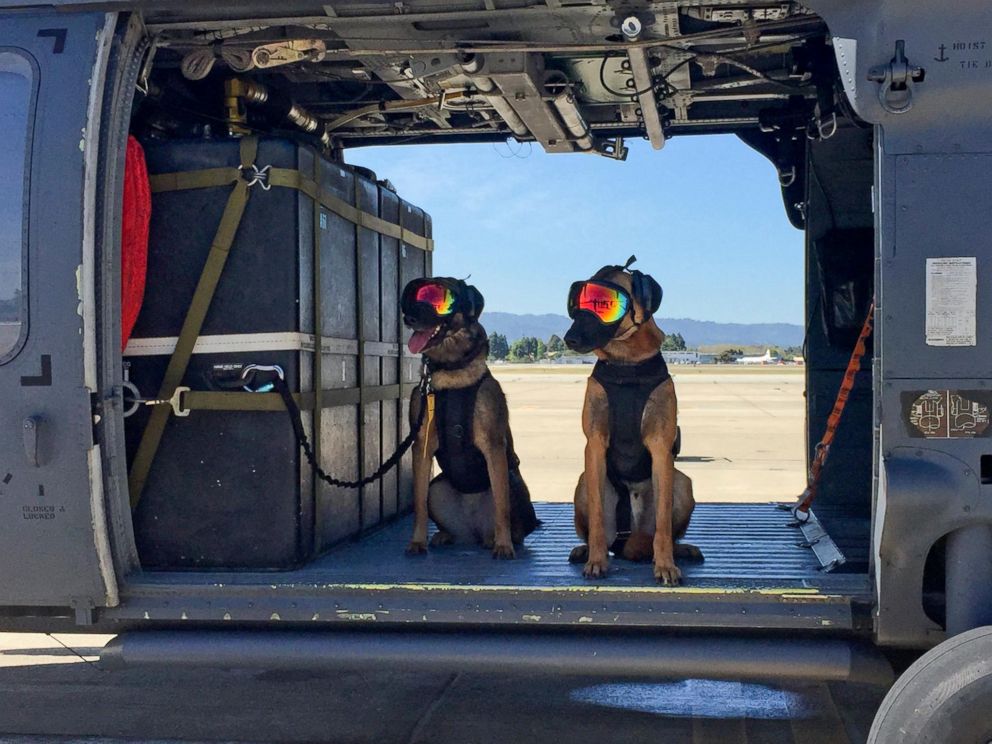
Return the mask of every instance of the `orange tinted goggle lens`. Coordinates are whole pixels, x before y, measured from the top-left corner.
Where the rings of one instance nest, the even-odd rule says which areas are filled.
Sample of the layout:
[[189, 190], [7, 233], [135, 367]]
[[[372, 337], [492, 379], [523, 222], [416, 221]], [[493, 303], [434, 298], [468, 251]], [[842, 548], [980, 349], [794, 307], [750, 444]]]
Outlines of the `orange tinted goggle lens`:
[[454, 297], [451, 291], [442, 285], [433, 283], [423, 285], [417, 290], [415, 298], [417, 302], [422, 302], [431, 305], [438, 316], [445, 316], [453, 313]]
[[598, 317], [601, 322], [609, 324], [617, 322], [622, 319], [628, 309], [629, 298], [622, 291], [594, 283], [586, 283], [580, 288], [576, 302], [576, 309], [589, 311]]

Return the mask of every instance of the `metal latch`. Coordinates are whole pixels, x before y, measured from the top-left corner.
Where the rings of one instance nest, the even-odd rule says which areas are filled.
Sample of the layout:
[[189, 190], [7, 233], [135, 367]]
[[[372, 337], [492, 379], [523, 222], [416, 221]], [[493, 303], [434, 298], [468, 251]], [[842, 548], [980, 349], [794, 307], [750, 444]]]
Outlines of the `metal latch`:
[[37, 417], [26, 417], [22, 423], [22, 432], [24, 449], [25, 455], [30, 465], [36, 467], [40, 466], [38, 446], [40, 419]]
[[169, 399], [159, 399], [142, 401], [144, 405], [148, 405], [153, 406], [157, 405], [168, 404], [172, 407], [174, 415], [178, 417], [186, 417], [190, 415], [190, 409], [183, 407], [183, 395], [191, 391], [190, 387], [182, 386], [177, 386]]
[[905, 40], [896, 40], [895, 45], [895, 54], [887, 65], [873, 66], [868, 73], [868, 80], [879, 83], [878, 100], [883, 109], [890, 114], [901, 114], [906, 112], [913, 106], [913, 96], [912, 83], [924, 81], [925, 75], [924, 68], [909, 64], [905, 54]]

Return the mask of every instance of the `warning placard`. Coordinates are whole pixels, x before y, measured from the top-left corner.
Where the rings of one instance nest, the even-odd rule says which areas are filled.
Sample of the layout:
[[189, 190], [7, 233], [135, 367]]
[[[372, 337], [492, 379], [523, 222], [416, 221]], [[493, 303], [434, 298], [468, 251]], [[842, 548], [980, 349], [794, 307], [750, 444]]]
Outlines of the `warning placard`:
[[992, 396], [988, 390], [930, 390], [903, 393], [903, 405], [910, 436], [931, 439], [950, 439], [984, 437], [992, 433], [989, 427]]
[[932, 346], [951, 347], [976, 345], [976, 312], [977, 274], [975, 257], [926, 258], [926, 344]]

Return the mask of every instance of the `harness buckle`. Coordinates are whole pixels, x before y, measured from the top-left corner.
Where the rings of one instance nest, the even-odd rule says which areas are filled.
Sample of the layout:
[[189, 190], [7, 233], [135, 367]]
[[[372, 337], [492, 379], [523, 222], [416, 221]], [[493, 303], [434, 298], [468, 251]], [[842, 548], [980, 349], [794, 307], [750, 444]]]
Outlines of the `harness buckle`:
[[174, 415], [178, 417], [188, 417], [190, 414], [190, 409], [182, 407], [182, 398], [183, 394], [190, 391], [190, 387], [180, 386], [175, 389], [173, 394], [167, 402], [172, 407]]

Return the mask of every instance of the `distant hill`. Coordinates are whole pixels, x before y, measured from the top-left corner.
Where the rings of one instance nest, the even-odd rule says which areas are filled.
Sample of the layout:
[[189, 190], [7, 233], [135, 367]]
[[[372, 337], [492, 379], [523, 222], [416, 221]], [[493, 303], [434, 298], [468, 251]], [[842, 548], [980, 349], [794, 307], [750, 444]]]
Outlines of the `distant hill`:
[[[801, 325], [784, 323], [759, 323], [755, 324], [727, 323], [689, 319], [659, 319], [658, 323], [667, 334], [680, 333], [690, 347], [705, 345], [728, 344], [742, 346], [802, 346], [804, 331]], [[571, 322], [567, 316], [552, 314], [518, 314], [493, 311], [484, 313], [480, 321], [489, 333], [497, 332], [506, 336], [510, 342], [528, 335], [545, 340], [554, 334], [563, 337]]]

